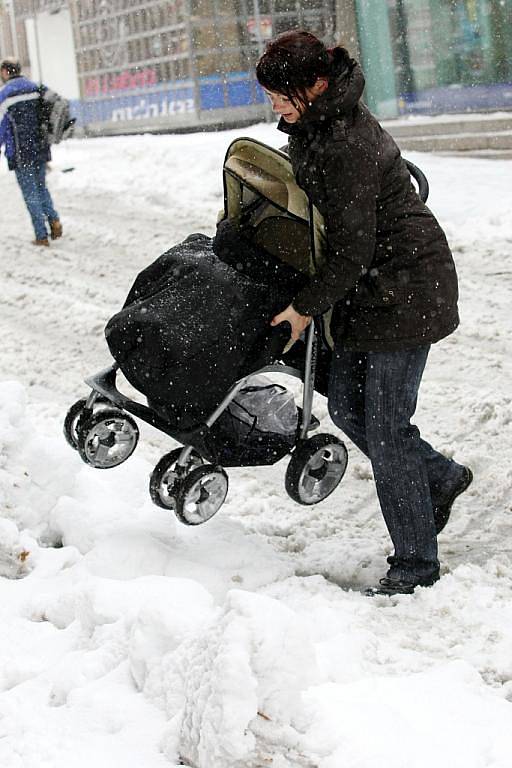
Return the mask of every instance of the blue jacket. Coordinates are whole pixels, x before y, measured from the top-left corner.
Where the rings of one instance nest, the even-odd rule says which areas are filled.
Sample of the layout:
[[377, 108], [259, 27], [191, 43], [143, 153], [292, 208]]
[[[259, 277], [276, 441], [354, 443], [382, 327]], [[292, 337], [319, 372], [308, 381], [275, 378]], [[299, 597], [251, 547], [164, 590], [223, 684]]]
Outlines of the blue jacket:
[[49, 146], [42, 140], [40, 128], [40, 87], [35, 83], [22, 76], [16, 76], [9, 79], [5, 85], [0, 91], [0, 147], [5, 144], [5, 153], [10, 170], [38, 165], [50, 159]]

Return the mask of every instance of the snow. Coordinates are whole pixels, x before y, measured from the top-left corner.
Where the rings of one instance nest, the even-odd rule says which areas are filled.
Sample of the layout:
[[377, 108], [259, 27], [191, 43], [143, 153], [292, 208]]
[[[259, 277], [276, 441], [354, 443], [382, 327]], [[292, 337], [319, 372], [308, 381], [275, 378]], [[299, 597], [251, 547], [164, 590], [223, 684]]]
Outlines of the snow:
[[[31, 228], [13, 176], [2, 165], [0, 183], [3, 203], [0, 392], [0, 755], [1, 768], [171, 767], [186, 763], [201, 768], [427, 768], [509, 768], [512, 743], [511, 359], [511, 161], [406, 153], [428, 176], [431, 188], [430, 202], [452, 245], [460, 277], [461, 329], [431, 350], [416, 420], [434, 445], [472, 467], [476, 481], [455, 505], [452, 521], [440, 537], [441, 581], [410, 596], [368, 599], [360, 591], [383, 575], [390, 544], [380, 515], [368, 462], [348, 441], [349, 467], [340, 488], [326, 502], [311, 508], [296, 506], [283, 491], [286, 459], [271, 468], [229, 469], [230, 489], [224, 508], [208, 524], [190, 529], [150, 502], [147, 477], [174, 442], [145, 425], [136, 452], [125, 464], [105, 472], [87, 467], [62, 438], [62, 422], [69, 405], [89, 391], [82, 380], [111, 362], [103, 336], [104, 323], [120, 307], [136, 273], [168, 247], [195, 230], [212, 234], [222, 202], [221, 160], [231, 139], [247, 134], [277, 146], [284, 142], [273, 126], [261, 125], [239, 131], [171, 136], [137, 136], [67, 142], [56, 148], [49, 181], [66, 233], [47, 250], [30, 246]], [[341, 435], [328, 420], [325, 400], [318, 395], [313, 409], [325, 430]]]

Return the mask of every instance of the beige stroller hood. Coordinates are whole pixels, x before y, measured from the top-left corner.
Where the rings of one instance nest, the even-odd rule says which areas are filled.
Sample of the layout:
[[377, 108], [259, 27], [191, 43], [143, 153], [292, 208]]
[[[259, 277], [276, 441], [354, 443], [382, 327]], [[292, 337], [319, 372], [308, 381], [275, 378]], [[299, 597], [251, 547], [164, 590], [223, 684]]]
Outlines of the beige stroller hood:
[[[325, 231], [323, 218], [309, 201], [305, 193], [296, 183], [288, 156], [283, 152], [250, 138], [240, 138], [231, 143], [227, 151], [224, 163], [224, 217], [239, 223], [249, 220], [253, 233], [254, 241], [263, 248], [300, 271], [313, 274], [322, 262], [325, 248]], [[257, 205], [252, 216], [246, 214], [257, 200], [263, 200], [266, 205]]]

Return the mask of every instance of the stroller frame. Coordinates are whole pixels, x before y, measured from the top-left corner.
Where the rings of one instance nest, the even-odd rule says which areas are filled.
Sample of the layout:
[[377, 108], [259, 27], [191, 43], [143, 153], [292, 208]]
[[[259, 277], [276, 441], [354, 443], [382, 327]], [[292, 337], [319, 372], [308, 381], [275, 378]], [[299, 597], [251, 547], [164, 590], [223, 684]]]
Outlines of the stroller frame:
[[[133, 416], [147, 423], [181, 443], [182, 447], [165, 454], [157, 464], [150, 478], [150, 494], [154, 503], [175, 513], [179, 520], [189, 526], [204, 523], [218, 511], [227, 496], [228, 478], [222, 466], [203, 463], [202, 452], [209, 455], [205, 447], [209, 430], [253, 375], [268, 373], [286, 374], [302, 381], [303, 389], [297, 436], [286, 473], [285, 486], [288, 495], [299, 504], [310, 505], [323, 500], [335, 490], [345, 473], [348, 457], [345, 445], [335, 435], [317, 434], [308, 439], [308, 432], [320, 425], [312, 413], [318, 345], [320, 341], [332, 347], [325, 317], [315, 317], [305, 331], [305, 362], [303, 371], [277, 360], [251, 372], [234, 382], [222, 400], [205, 420], [190, 430], [178, 432], [165, 418], [151, 407], [129, 397], [118, 389], [116, 381], [120, 366], [116, 363], [85, 379], [92, 392], [71, 406], [64, 421], [64, 434], [69, 444], [78, 451], [84, 462], [97, 468], [104, 469], [119, 465], [133, 453], [139, 438], [139, 430]], [[321, 261], [325, 237], [322, 218], [295, 181], [287, 155], [253, 139], [236, 139], [228, 148], [223, 167], [224, 195], [223, 217], [239, 221], [244, 211], [244, 188], [263, 198], [292, 222], [307, 224], [309, 237], [307, 252], [300, 269], [312, 275]], [[406, 160], [410, 173], [417, 181], [421, 199], [426, 200], [428, 193], [428, 181], [417, 167]]]
[[[109, 468], [125, 461], [134, 451], [138, 441], [139, 433], [136, 422], [126, 414], [131, 414], [180, 442], [184, 446], [164, 455], [153, 471], [150, 481], [150, 496], [158, 506], [173, 510], [180, 521], [191, 526], [205, 522], [213, 516], [223, 503], [227, 494], [228, 482], [226, 473], [220, 466], [203, 465], [200, 459], [201, 447], [207, 438], [209, 430], [253, 375], [268, 373], [284, 374], [303, 381], [302, 405], [296, 444], [306, 445], [308, 432], [319, 425], [312, 413], [317, 342], [320, 331], [316, 319], [306, 329], [305, 372], [280, 362], [261, 367], [236, 381], [219, 404], [203, 423], [189, 431], [178, 433], [167, 420], [151, 408], [129, 397], [118, 389], [116, 382], [119, 365], [115, 363], [85, 380], [91, 391], [86, 399], [78, 401], [70, 410], [66, 419], [64, 431], [69, 443], [78, 450], [82, 459], [97, 468]], [[345, 446], [336, 438], [317, 435], [312, 456], [309, 451], [305, 461], [294, 448], [292, 457], [299, 457], [300, 464], [292, 463], [286, 485], [289, 495], [301, 504], [310, 504], [321, 500], [331, 493], [339, 483], [346, 469], [347, 457]], [[330, 471], [311, 483], [308, 494], [301, 488], [307, 479], [309, 465], [317, 469], [319, 464], [330, 464]], [[104, 460], [94, 444], [103, 442], [109, 447]], [[112, 439], [112, 432], [104, 430], [107, 421], [117, 437], [125, 435], [117, 444]], [[170, 486], [180, 486], [181, 494], [175, 499]]]
[[313, 401], [317, 338], [319, 333], [315, 319], [306, 330], [306, 355], [304, 376], [300, 370], [282, 363], [277, 363], [265, 366], [250, 373], [235, 382], [221, 402], [199, 427], [189, 431], [178, 432], [164, 418], [151, 408], [128, 397], [118, 389], [116, 382], [119, 365], [116, 363], [85, 379], [85, 383], [91, 388], [91, 392], [85, 401], [83, 409], [92, 413], [96, 403], [106, 401], [131, 414], [185, 444], [177, 462], [178, 466], [185, 466], [187, 459], [195, 444], [204, 439], [205, 427], [210, 428], [229, 405], [252, 376], [271, 372], [288, 375], [303, 381], [303, 402], [300, 419], [299, 438], [304, 439], [311, 428], [312, 405]]

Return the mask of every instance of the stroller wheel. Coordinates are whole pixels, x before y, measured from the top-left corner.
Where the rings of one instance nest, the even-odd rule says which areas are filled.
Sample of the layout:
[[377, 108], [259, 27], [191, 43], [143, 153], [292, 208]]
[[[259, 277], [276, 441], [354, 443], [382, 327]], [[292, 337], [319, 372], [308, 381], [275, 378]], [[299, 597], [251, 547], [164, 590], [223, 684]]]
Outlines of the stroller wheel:
[[[78, 450], [78, 439], [79, 423], [81, 418], [84, 413], [87, 400], [86, 398], [81, 398], [72, 405], [69, 409], [64, 420], [63, 429], [64, 435], [67, 442], [73, 449]], [[95, 401], [93, 407], [94, 411], [99, 406], [104, 407], [110, 405], [110, 401], [100, 395]]]
[[200, 455], [195, 452], [191, 452], [188, 457], [187, 464], [182, 469], [181, 474], [176, 470], [176, 463], [182, 451], [181, 447], [168, 453], [162, 457], [155, 467], [150, 477], [149, 491], [152, 500], [156, 505], [166, 509], [176, 511], [176, 502], [180, 478], [187, 474], [193, 468], [202, 465], [203, 461]]
[[101, 408], [84, 421], [79, 424], [78, 433], [78, 450], [83, 461], [88, 464], [100, 469], [112, 468], [124, 462], [134, 451], [138, 441], [139, 435], [138, 427], [132, 417], [117, 409]]
[[285, 487], [288, 494], [293, 500], [303, 505], [310, 505], [320, 502], [332, 493], [338, 485], [345, 474], [348, 458], [347, 451], [344, 444], [337, 437], [327, 434], [319, 434], [309, 439], [299, 442], [291, 458], [286, 472]]
[[76, 450], [78, 449], [78, 423], [86, 404], [86, 399], [82, 398], [74, 403], [69, 409], [64, 420], [63, 429], [66, 440], [71, 447]]
[[204, 465], [194, 469], [181, 481], [178, 492], [175, 513], [179, 520], [188, 525], [199, 525], [209, 520], [221, 507], [226, 497], [228, 489], [228, 477], [222, 466]]

